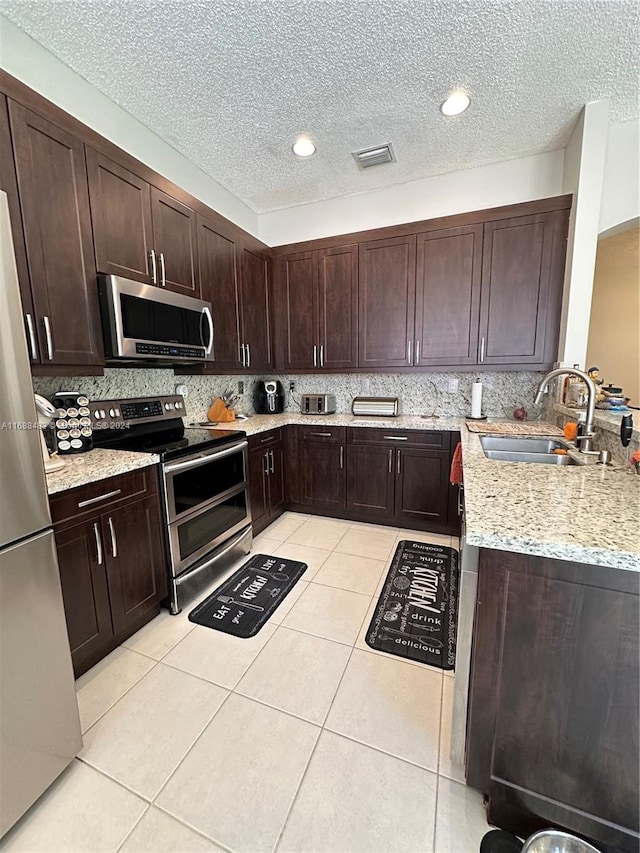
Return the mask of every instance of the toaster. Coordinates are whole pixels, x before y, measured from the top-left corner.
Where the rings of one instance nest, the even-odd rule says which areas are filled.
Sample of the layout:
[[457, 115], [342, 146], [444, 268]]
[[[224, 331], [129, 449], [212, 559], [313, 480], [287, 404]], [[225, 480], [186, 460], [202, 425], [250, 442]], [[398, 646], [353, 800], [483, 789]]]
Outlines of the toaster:
[[360, 396], [354, 398], [352, 402], [352, 411], [353, 415], [369, 416], [377, 416], [396, 417], [399, 413], [399, 401], [397, 397], [392, 398], [378, 397], [366, 397]]
[[321, 415], [336, 413], [336, 398], [334, 394], [303, 394], [301, 397], [301, 413], [306, 414]]

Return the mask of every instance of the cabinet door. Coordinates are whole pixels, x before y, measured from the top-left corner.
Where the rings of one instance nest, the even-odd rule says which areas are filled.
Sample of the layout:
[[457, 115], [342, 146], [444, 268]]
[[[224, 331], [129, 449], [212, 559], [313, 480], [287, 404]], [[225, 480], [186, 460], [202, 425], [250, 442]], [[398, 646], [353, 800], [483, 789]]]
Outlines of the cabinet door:
[[346, 504], [346, 482], [344, 462], [345, 458], [344, 445], [325, 442], [305, 442], [300, 443], [301, 467], [301, 503], [307, 505], [328, 509], [344, 509]]
[[448, 525], [450, 456], [448, 452], [398, 448], [396, 452], [396, 476], [395, 503], [396, 519], [410, 526], [423, 527], [429, 524], [429, 529], [444, 529]]
[[10, 131], [6, 96], [0, 94], [0, 190], [7, 193], [12, 235], [27, 337], [30, 359], [34, 364], [40, 361], [39, 352], [35, 330], [35, 322], [28, 269], [24, 235]]
[[69, 365], [94, 365], [104, 363], [97, 300], [97, 284], [93, 253], [87, 179], [83, 144], [73, 136], [14, 102], [8, 102], [33, 301], [38, 320], [37, 329], [42, 362]]
[[267, 479], [267, 469], [268, 461], [267, 452], [263, 448], [249, 452], [249, 492], [251, 508], [252, 524], [254, 534], [259, 533], [269, 523], [269, 509]]
[[347, 510], [357, 514], [388, 519], [394, 512], [394, 494], [395, 450], [391, 448], [352, 444], [347, 448]]
[[232, 240], [219, 233], [214, 225], [198, 216], [198, 254], [201, 295], [204, 300], [211, 302], [214, 327], [214, 363], [216, 368], [237, 368], [241, 366], [240, 343], [240, 309], [236, 246]]
[[151, 186], [151, 198], [154, 247], [158, 260], [158, 282], [168, 290], [200, 298], [200, 285], [197, 274], [197, 238], [196, 215], [194, 211], [156, 188]]
[[109, 592], [114, 632], [120, 632], [139, 620], [143, 613], [161, 601], [166, 596], [166, 568], [158, 501], [155, 495], [149, 498], [125, 505], [101, 516], [101, 527], [103, 535]]
[[367, 242], [359, 244], [359, 367], [400, 367], [413, 365], [415, 287], [416, 236], [412, 235]]
[[153, 272], [150, 259], [150, 252], [153, 246], [150, 193], [149, 184], [128, 170], [86, 146], [86, 152], [96, 265], [99, 272], [151, 283]]
[[275, 310], [278, 333], [278, 361], [283, 369], [300, 369], [319, 367], [319, 344], [317, 310], [318, 252], [310, 251], [277, 258], [274, 264], [274, 289], [276, 296]]
[[415, 345], [415, 365], [454, 365], [476, 363], [477, 358], [483, 226], [477, 225], [424, 233], [417, 236]]
[[256, 370], [268, 369], [273, 367], [271, 336], [271, 321], [270, 314], [271, 308], [269, 294], [267, 257], [259, 252], [243, 247], [240, 254], [240, 282], [242, 314], [242, 341], [249, 348], [246, 367]]
[[98, 658], [102, 648], [107, 646], [113, 634], [108, 590], [104, 563], [106, 555], [100, 529], [100, 519], [96, 516], [84, 522], [54, 533], [55, 537], [65, 614], [75, 675], [87, 668], [84, 663]]
[[566, 252], [566, 242], [563, 238], [563, 223], [567, 220], [562, 211], [522, 217], [484, 224], [484, 233], [479, 360], [483, 364], [544, 364], [547, 324], [550, 306], [557, 306], [553, 310], [558, 311], [556, 295], [561, 292], [563, 265], [559, 276], [556, 254]]
[[285, 461], [283, 445], [281, 443], [272, 447], [267, 451], [269, 462], [269, 475], [268, 479], [269, 493], [269, 507], [271, 520], [283, 511], [286, 502], [285, 481]]
[[318, 313], [320, 353], [321, 367], [337, 369], [343, 368], [358, 367], [358, 245], [351, 245], [318, 251]]

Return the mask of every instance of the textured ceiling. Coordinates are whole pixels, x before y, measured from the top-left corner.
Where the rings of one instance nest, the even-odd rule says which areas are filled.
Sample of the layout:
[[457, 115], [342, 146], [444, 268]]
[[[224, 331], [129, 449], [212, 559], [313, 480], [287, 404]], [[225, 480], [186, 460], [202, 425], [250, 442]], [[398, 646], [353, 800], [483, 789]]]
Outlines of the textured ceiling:
[[[633, 0], [549, 0], [542, 2], [423, 0], [109, 0], [0, 0], [0, 11], [86, 79], [210, 174], [257, 212], [359, 192], [562, 147], [584, 102], [609, 96], [612, 122], [638, 116], [640, 6]], [[350, 151], [392, 141], [398, 162], [360, 172]], [[462, 116], [446, 119], [438, 111], [445, 94], [454, 87], [464, 87], [472, 96], [471, 108]], [[318, 144], [317, 154], [305, 162], [295, 159], [289, 147], [299, 133], [308, 133]]]

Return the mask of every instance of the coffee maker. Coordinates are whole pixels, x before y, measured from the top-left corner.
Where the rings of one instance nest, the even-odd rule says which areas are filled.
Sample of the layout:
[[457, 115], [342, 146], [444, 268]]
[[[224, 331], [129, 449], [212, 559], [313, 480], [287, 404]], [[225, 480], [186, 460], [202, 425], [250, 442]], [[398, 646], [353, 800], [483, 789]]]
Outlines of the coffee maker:
[[272, 380], [268, 381], [261, 380], [256, 383], [254, 395], [254, 408], [257, 414], [275, 414], [284, 412], [285, 400], [285, 394], [281, 382]]

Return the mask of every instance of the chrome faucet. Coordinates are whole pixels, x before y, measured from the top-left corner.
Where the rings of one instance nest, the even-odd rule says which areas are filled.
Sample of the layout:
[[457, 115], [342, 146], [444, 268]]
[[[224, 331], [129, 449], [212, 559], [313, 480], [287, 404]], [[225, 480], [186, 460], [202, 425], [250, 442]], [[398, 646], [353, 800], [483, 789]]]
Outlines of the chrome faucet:
[[594, 437], [594, 416], [597, 392], [594, 383], [587, 373], [576, 368], [561, 367], [551, 371], [543, 377], [538, 386], [534, 400], [534, 405], [539, 405], [544, 394], [548, 392], [548, 385], [551, 380], [563, 375], [574, 375], [583, 380], [588, 390], [588, 397], [586, 419], [584, 423], [584, 432], [576, 437], [576, 443], [580, 444], [580, 452], [587, 454], [595, 454], [599, 452], [590, 448]]

